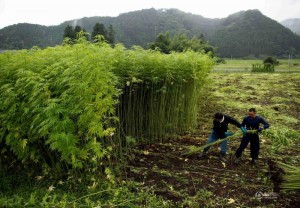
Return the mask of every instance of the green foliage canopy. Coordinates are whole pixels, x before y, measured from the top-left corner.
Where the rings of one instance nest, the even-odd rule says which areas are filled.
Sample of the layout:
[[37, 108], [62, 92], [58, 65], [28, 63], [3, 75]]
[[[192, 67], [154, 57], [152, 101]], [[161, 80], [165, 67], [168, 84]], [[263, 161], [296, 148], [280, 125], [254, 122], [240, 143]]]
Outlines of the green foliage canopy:
[[163, 53], [168, 54], [172, 52], [172, 51], [177, 52], [181, 52], [185, 51], [190, 50], [198, 52], [203, 52], [207, 54], [210, 54], [213, 58], [215, 55], [215, 49], [211, 46], [208, 43], [204, 38], [202, 34], [198, 37], [193, 36], [192, 38], [188, 38], [186, 34], [174, 35], [171, 39], [169, 32], [164, 33], [166, 34], [159, 34], [154, 43], [150, 44], [150, 48], [153, 50], [159, 50]]
[[92, 35], [92, 39], [95, 40], [97, 35], [102, 35], [109, 44], [114, 44], [115, 40], [115, 32], [112, 25], [109, 25], [108, 29], [107, 30], [103, 23], [96, 23], [93, 28]]
[[279, 63], [279, 61], [274, 57], [269, 57], [271, 56], [267, 57], [263, 60], [263, 64], [265, 64], [278, 65]]

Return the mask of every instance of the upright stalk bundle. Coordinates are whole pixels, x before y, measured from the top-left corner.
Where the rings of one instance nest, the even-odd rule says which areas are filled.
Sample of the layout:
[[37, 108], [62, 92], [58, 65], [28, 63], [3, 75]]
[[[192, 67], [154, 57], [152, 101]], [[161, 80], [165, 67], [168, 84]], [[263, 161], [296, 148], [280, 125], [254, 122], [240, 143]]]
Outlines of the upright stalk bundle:
[[127, 135], [146, 140], [146, 142], [155, 142], [160, 141], [170, 134], [179, 133], [192, 129], [196, 124], [200, 99], [202, 90], [212, 63], [211, 59], [206, 55], [194, 52], [175, 53], [168, 55], [162, 54], [156, 51], [147, 51], [140, 48], [134, 48], [133, 50], [127, 51], [123, 54], [123, 57], [115, 67], [114, 73], [120, 77], [124, 84], [118, 110], [118, 115], [120, 119], [122, 131]]

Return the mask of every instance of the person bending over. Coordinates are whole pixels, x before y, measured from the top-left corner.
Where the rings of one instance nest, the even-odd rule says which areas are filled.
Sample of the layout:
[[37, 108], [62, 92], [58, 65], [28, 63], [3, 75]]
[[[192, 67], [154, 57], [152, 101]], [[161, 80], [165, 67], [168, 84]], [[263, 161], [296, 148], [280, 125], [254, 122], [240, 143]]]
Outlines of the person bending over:
[[[232, 124], [240, 128], [244, 135], [246, 133], [246, 129], [235, 119], [227, 115], [223, 115], [222, 113], [216, 113], [214, 117], [213, 124], [213, 129], [207, 142], [207, 144], [214, 142], [219, 139], [222, 139], [232, 135], [234, 134], [227, 132], [228, 128], [228, 124]], [[221, 143], [221, 160], [226, 161], [225, 157], [227, 149], [227, 140], [226, 140]], [[207, 151], [211, 148], [209, 147], [208, 147], [203, 150], [203, 152], [197, 157], [201, 158], [206, 155]]]

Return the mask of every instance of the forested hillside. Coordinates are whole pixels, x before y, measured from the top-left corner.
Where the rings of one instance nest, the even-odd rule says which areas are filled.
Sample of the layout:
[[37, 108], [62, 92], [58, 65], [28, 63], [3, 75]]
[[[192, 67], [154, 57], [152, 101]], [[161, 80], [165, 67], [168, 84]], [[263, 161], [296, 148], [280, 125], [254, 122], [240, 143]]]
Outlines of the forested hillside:
[[267, 17], [257, 10], [250, 10], [245, 12], [241, 12], [231, 15], [225, 19], [223, 19], [215, 32], [210, 38], [212, 45], [218, 46], [218, 51], [222, 56], [229, 57], [231, 56], [236, 57], [240, 57], [253, 56], [257, 57], [260, 55], [273, 55], [280, 56], [290, 54], [295, 54], [300, 52], [300, 36], [295, 35], [293, 32], [287, 29], [274, 20]]
[[64, 29], [68, 25], [74, 26], [78, 25], [85, 29], [87, 32], [91, 33], [94, 25], [99, 22], [107, 26], [112, 25], [115, 31], [115, 41], [122, 43], [127, 47], [134, 45], [139, 45], [148, 49], [150, 43], [155, 41], [155, 39], [159, 34], [169, 31], [171, 35], [183, 33], [191, 37], [203, 35], [209, 43], [218, 49], [217, 52], [221, 57], [257, 57], [267, 55], [286, 56], [289, 54], [300, 54], [300, 37], [288, 29], [277, 22], [265, 16], [257, 10], [251, 10], [239, 12], [222, 19], [211, 19], [174, 9], [162, 10], [148, 9], [121, 14], [117, 17], [92, 17], [75, 20], [67, 21], [57, 26], [52, 26], [48, 27], [44, 26], [28, 24], [18, 24], [7, 27], [0, 30], [0, 49], [14, 49], [29, 48], [35, 45], [42, 47], [56, 45], [62, 43]]

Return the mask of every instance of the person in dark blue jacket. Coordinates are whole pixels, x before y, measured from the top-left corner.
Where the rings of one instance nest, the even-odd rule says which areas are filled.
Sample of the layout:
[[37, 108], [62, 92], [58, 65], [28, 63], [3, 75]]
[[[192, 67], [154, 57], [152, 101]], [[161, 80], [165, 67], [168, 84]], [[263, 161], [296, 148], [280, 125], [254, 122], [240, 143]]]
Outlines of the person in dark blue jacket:
[[[227, 115], [223, 115], [222, 113], [216, 113], [214, 117], [213, 124], [213, 129], [211, 134], [207, 142], [208, 144], [213, 142], [219, 139], [222, 139], [232, 135], [234, 134], [232, 133], [227, 132], [229, 123], [234, 125], [239, 128], [240, 128], [244, 135], [246, 133], [246, 129], [235, 119]], [[225, 157], [227, 149], [227, 140], [226, 140], [221, 143], [221, 160], [226, 161]], [[204, 150], [198, 157], [200, 158], [206, 155], [206, 152], [211, 148], [209, 147], [208, 147], [204, 149]]]
[[[246, 128], [248, 130], [256, 130], [256, 133], [246, 133], [243, 137], [240, 145], [236, 152], [236, 158], [235, 162], [237, 165], [240, 161], [240, 158], [242, 154], [242, 153], [247, 146], [250, 141], [250, 147], [252, 162], [254, 164], [256, 164], [258, 157], [260, 146], [259, 137], [258, 133], [265, 129], [269, 128], [269, 124], [261, 117], [257, 115], [256, 116], [256, 112], [255, 108], [251, 108], [248, 112], [248, 116], [243, 119], [242, 126]], [[263, 125], [263, 127], [260, 126]]]

